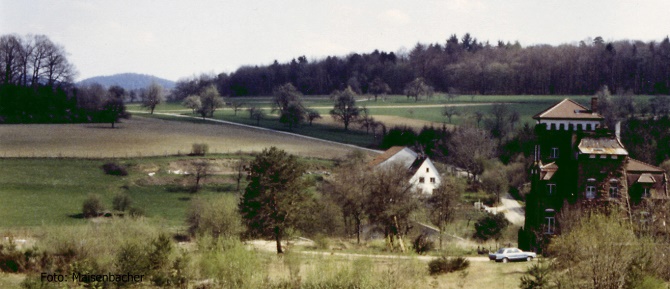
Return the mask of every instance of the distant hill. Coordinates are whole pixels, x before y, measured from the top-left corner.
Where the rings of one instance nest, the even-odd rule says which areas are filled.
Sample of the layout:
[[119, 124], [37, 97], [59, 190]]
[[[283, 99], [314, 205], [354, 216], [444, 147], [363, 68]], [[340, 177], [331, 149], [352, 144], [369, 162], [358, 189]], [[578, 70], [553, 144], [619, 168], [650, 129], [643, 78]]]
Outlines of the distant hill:
[[122, 74], [117, 74], [109, 76], [98, 76], [85, 79], [79, 82], [79, 84], [83, 84], [98, 83], [104, 86], [109, 87], [113, 85], [118, 85], [128, 90], [143, 88], [148, 87], [153, 81], [167, 89], [171, 89], [175, 87], [175, 82], [170, 80], [160, 78], [155, 76], [135, 73], [124, 73]]

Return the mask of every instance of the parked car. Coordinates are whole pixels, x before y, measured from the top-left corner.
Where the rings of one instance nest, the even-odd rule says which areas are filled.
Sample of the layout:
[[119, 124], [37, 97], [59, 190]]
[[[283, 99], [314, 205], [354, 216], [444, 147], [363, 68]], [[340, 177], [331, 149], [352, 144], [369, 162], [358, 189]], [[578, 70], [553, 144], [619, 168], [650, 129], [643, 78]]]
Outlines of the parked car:
[[501, 262], [506, 263], [510, 261], [518, 261], [523, 260], [530, 261], [537, 256], [535, 252], [525, 252], [517, 248], [500, 248], [497, 252], [489, 254], [489, 259], [497, 262]]

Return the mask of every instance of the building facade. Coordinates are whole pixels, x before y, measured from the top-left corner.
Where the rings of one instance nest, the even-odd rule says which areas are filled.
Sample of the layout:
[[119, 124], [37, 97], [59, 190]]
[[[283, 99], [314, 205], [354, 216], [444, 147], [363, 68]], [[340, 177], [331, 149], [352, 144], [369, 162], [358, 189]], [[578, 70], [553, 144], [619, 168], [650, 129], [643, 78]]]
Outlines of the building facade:
[[566, 204], [577, 204], [583, 207], [610, 205], [618, 206], [630, 214], [645, 199], [668, 200], [667, 176], [663, 170], [655, 166], [632, 159], [618, 137], [618, 132], [614, 133], [603, 125], [604, 118], [597, 111], [597, 98], [592, 98], [590, 109], [569, 99], [564, 100], [539, 113], [533, 117], [536, 121], [535, 131], [537, 138], [533, 165], [530, 169], [531, 189], [526, 200], [526, 217], [524, 229], [519, 239], [519, 245], [525, 249], [537, 249], [541, 239], [546, 239], [560, 232], [560, 224], [556, 223], [557, 215]]
[[433, 190], [437, 188], [440, 184], [441, 180], [439, 173], [433, 163], [428, 157], [420, 155], [406, 147], [400, 146], [393, 146], [383, 153], [379, 155], [368, 164], [371, 168], [378, 167], [382, 167], [390, 165], [394, 163], [400, 163], [408, 169], [408, 172], [411, 176], [409, 181], [418, 192], [425, 194], [432, 194]]

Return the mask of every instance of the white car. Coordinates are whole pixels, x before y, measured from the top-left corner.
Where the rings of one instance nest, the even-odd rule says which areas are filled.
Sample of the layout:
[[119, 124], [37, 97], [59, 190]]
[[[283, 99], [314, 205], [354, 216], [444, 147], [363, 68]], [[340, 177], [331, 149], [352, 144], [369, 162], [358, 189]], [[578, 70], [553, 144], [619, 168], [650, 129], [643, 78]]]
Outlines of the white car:
[[525, 252], [517, 248], [500, 248], [497, 252], [489, 254], [489, 259], [497, 262], [501, 262], [506, 263], [510, 261], [518, 261], [523, 260], [530, 261], [537, 256], [535, 252]]

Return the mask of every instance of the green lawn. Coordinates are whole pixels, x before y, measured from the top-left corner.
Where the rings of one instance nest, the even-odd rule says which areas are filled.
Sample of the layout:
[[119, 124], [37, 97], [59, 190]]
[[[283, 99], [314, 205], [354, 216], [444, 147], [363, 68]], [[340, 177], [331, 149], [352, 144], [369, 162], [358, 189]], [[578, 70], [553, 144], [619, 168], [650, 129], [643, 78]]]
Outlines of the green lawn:
[[[196, 194], [191, 194], [188, 190], [194, 181], [192, 176], [167, 174], [168, 167], [177, 163], [189, 162], [195, 158], [186, 156], [154, 157], [112, 160], [128, 167], [128, 176], [111, 176], [104, 173], [101, 166], [110, 160], [39, 158], [0, 158], [0, 227], [11, 228], [33, 227], [44, 225], [74, 225], [89, 222], [80, 216], [83, 202], [91, 193], [100, 195], [104, 206], [111, 211], [113, 198], [117, 193], [124, 192], [130, 195], [134, 207], [143, 209], [149, 219], [170, 227], [181, 227], [184, 223], [186, 211], [193, 197], [209, 198], [224, 194], [236, 194], [236, 185], [233, 175], [228, 174], [208, 176], [204, 188]], [[310, 158], [302, 158], [313, 170], [323, 170], [332, 166], [332, 161]], [[207, 159], [225, 161], [225, 159], [252, 158], [248, 155], [208, 155]], [[157, 172], [153, 177], [148, 175], [148, 171]], [[242, 188], [247, 184], [242, 179]]]

